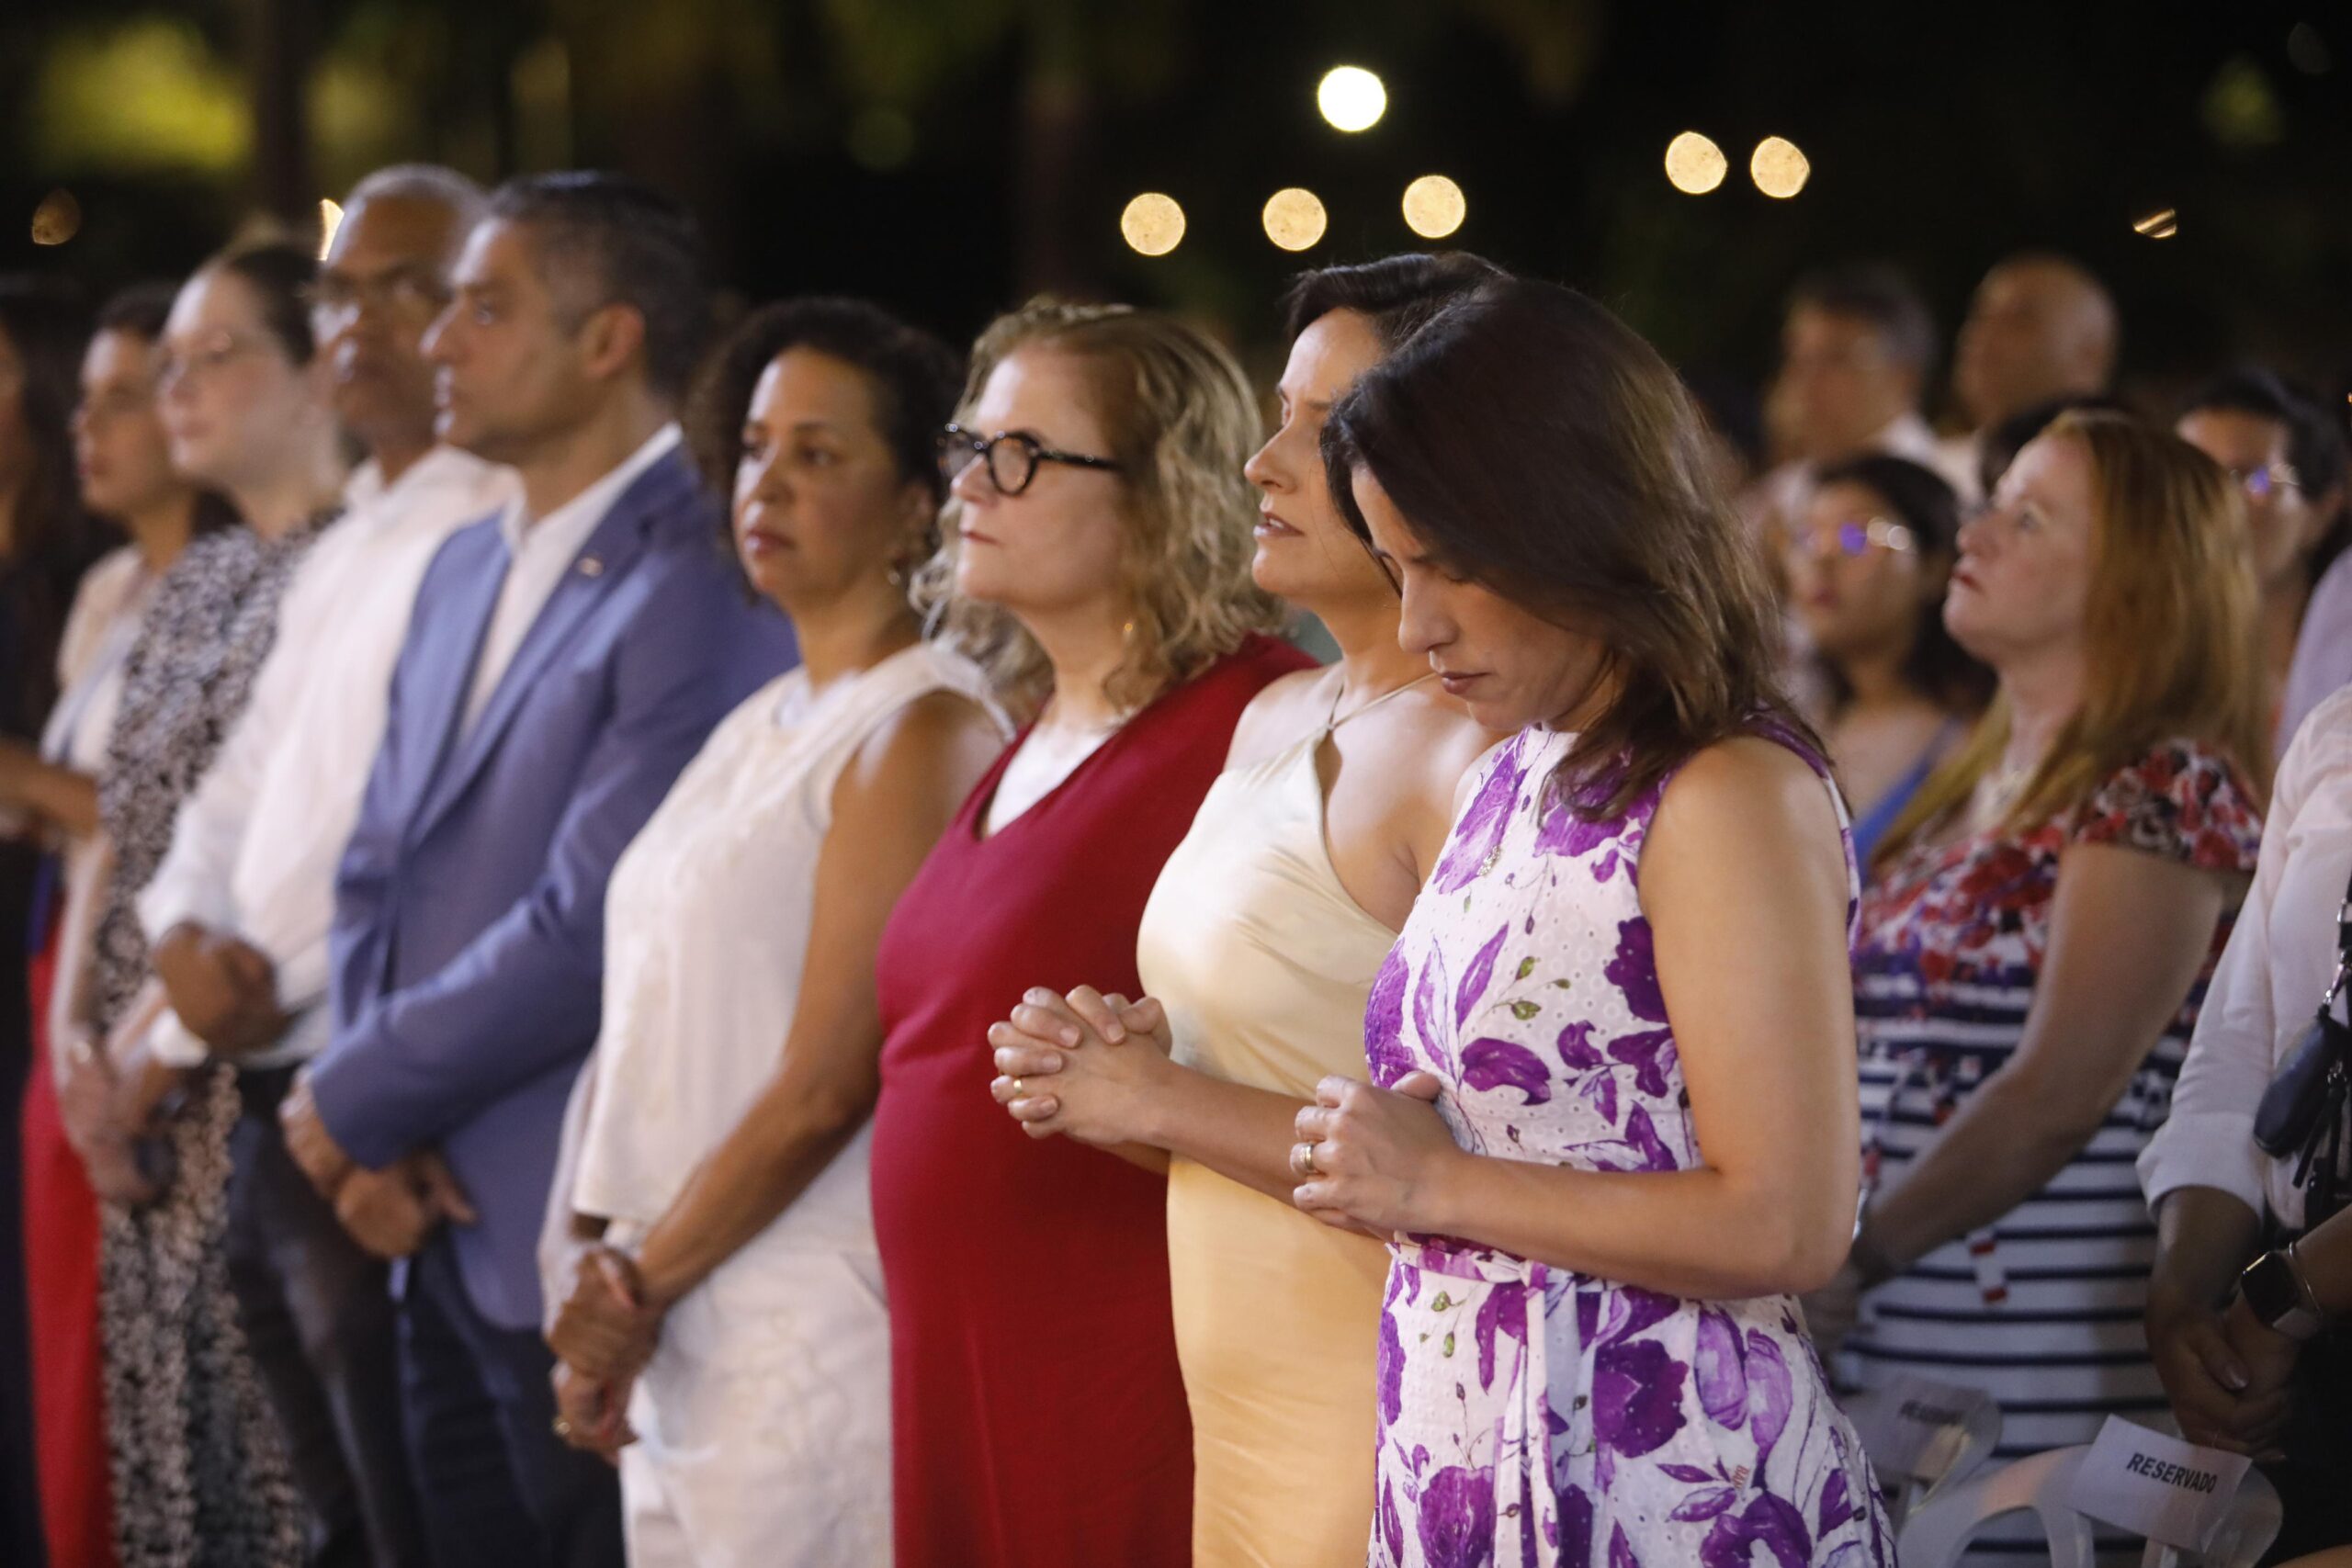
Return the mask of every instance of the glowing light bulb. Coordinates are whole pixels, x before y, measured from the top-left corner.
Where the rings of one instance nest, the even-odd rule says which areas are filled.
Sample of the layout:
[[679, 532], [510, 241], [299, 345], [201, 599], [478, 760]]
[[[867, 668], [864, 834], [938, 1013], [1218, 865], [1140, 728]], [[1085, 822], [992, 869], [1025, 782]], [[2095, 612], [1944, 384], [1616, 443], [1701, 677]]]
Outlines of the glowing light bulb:
[[1679, 191], [1694, 196], [1711, 192], [1721, 186], [1728, 172], [1728, 159], [1715, 141], [1697, 131], [1684, 131], [1671, 140], [1665, 154], [1665, 168], [1670, 184]]
[[1323, 237], [1328, 226], [1328, 216], [1323, 204], [1311, 191], [1295, 186], [1274, 192], [1262, 208], [1261, 220], [1265, 233], [1275, 245], [1286, 251], [1296, 252], [1309, 248]]
[[1137, 195], [1127, 203], [1121, 215], [1120, 227], [1123, 238], [1133, 250], [1147, 256], [1162, 256], [1173, 251], [1182, 240], [1187, 224], [1182, 209], [1173, 198], [1161, 193], [1148, 192]]
[[1426, 239], [1442, 239], [1458, 231], [1466, 219], [1466, 199], [1460, 186], [1453, 180], [1440, 175], [1428, 175], [1411, 181], [1403, 195], [1402, 209], [1406, 222], [1415, 234]]
[[1767, 196], [1780, 200], [1795, 197], [1808, 182], [1811, 171], [1809, 160], [1792, 141], [1772, 135], [1758, 142], [1751, 157], [1750, 175], [1758, 189]]
[[1318, 107], [1328, 122], [1343, 132], [1361, 132], [1376, 123], [1384, 115], [1387, 99], [1385, 85], [1376, 74], [1361, 67], [1343, 65], [1328, 72], [1319, 83], [1317, 95]]

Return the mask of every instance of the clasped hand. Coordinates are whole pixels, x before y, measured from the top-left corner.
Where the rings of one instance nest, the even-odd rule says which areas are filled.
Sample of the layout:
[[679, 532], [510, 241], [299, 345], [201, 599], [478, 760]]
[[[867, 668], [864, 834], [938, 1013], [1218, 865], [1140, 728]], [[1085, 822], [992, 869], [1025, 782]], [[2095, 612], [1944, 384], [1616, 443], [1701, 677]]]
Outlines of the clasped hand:
[[1147, 1134], [1157, 1084], [1170, 1068], [1171, 1032], [1163, 1008], [1150, 998], [1134, 1001], [1083, 986], [1063, 996], [1043, 987], [1029, 990], [1006, 1021], [990, 1026], [988, 1034], [998, 1075], [990, 1084], [990, 1092], [1033, 1139], [1064, 1135], [1098, 1147], [1151, 1141]]
[[658, 1345], [665, 1310], [650, 1297], [633, 1259], [607, 1244], [594, 1243], [578, 1248], [572, 1258], [572, 1287], [547, 1337], [560, 1361], [554, 1372], [554, 1391], [563, 1420], [560, 1434], [570, 1445], [614, 1460], [619, 1450], [636, 1439], [625, 1418], [629, 1392]]
[[2290, 1411], [2290, 1379], [2301, 1346], [2256, 1320], [2242, 1297], [2234, 1297], [2225, 1308], [2159, 1301], [2149, 1315], [2149, 1337], [2154, 1362], [2185, 1438], [2202, 1445], [2267, 1460], [2277, 1460]]
[[1451, 1228], [1441, 1202], [1443, 1180], [1467, 1159], [1434, 1105], [1442, 1084], [1427, 1072], [1414, 1072], [1400, 1079], [1393, 1090], [1334, 1075], [1317, 1084], [1316, 1103], [1298, 1111], [1290, 1168], [1301, 1179], [1293, 1195], [1296, 1207], [1330, 1225], [1387, 1235], [1408, 1232], [1448, 1232]]
[[263, 1050], [283, 1037], [290, 1022], [277, 1002], [275, 965], [268, 956], [244, 941], [188, 922], [175, 926], [154, 950], [153, 969], [180, 1023], [219, 1055], [232, 1057]]

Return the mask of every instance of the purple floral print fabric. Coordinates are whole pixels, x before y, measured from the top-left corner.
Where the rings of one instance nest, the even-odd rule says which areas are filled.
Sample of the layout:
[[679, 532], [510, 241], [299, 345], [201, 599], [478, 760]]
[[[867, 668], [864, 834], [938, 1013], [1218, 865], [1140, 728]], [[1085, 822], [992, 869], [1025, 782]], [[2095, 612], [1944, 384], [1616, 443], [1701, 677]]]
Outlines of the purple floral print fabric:
[[[1447, 1237], [1411, 1237], [1395, 1247], [1376, 1368], [1380, 1427], [1371, 1562], [1405, 1568], [1891, 1568], [1894, 1545], [1857, 1438], [1833, 1405], [1823, 1371], [1789, 1300], [1689, 1301], [1567, 1272]], [[1438, 1108], [1461, 1145], [1481, 1154], [1606, 1171], [1671, 1171], [1700, 1162], [1634, 873], [1661, 785], [1614, 819], [1585, 822], [1546, 784], [1573, 738], [1534, 728], [1491, 756], [1439, 864], [1370, 995], [1366, 1052], [1375, 1083], [1426, 1070], [1444, 1082]]]

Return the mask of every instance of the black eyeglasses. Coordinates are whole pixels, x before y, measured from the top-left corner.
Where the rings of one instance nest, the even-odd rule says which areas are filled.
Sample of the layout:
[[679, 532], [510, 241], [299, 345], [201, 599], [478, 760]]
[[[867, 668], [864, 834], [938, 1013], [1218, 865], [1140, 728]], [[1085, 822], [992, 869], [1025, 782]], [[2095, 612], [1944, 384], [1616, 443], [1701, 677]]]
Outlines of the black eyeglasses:
[[950, 484], [977, 459], [985, 462], [990, 483], [1001, 495], [1017, 496], [1028, 489], [1040, 465], [1048, 462], [1107, 471], [1118, 471], [1122, 466], [1113, 459], [1050, 449], [1026, 432], [1013, 431], [985, 436], [952, 423], [943, 427], [935, 441], [943, 475]]

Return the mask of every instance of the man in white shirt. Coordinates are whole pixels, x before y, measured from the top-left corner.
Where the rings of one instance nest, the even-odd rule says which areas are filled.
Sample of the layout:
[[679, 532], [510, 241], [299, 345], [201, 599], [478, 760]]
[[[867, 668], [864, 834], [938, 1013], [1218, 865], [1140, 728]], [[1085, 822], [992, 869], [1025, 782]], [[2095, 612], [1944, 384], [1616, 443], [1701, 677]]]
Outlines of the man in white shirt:
[[1769, 397], [1775, 433], [1784, 441], [1790, 458], [1758, 482], [1746, 505], [1752, 523], [1766, 534], [1794, 520], [1806, 503], [1814, 474], [1827, 465], [1870, 453], [1905, 457], [1939, 474], [1965, 502], [1974, 499], [1974, 479], [1964, 466], [1947, 461], [1919, 409], [1936, 355], [1936, 335], [1930, 313], [1905, 278], [1886, 267], [1859, 265], [1827, 271], [1802, 279], [1791, 297], [1783, 326], [1781, 366]]
[[[172, 850], [139, 902], [168, 1004], [150, 1042], [158, 1060], [192, 1066], [216, 1055], [237, 1064], [245, 1110], [233, 1134], [227, 1261], [250, 1346], [266, 1382], [314, 1522], [311, 1562], [422, 1563], [424, 1554], [401, 1427], [394, 1319], [384, 1261], [356, 1244], [287, 1155], [276, 1111], [293, 1074], [328, 1038], [327, 949], [335, 871], [380, 739], [391, 671], [426, 563], [455, 529], [499, 512], [514, 487], [512, 473], [434, 440], [434, 377], [421, 339], [448, 298], [450, 268], [484, 201], [479, 187], [444, 168], [408, 166], [379, 171], [355, 188], [318, 278], [315, 322], [342, 423], [370, 453], [346, 490], [347, 510], [305, 561], [285, 595], [277, 637], [243, 716], [175, 823]], [[385, 1252], [413, 1251], [447, 1182], [427, 1156], [385, 1190], [361, 1234]]]

